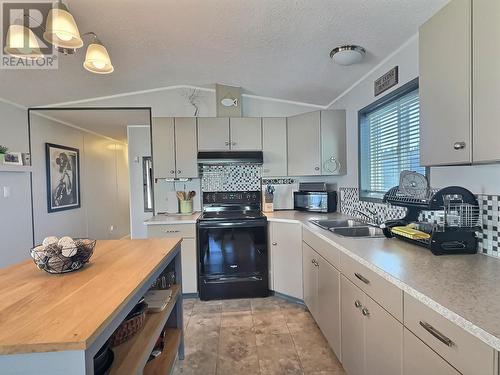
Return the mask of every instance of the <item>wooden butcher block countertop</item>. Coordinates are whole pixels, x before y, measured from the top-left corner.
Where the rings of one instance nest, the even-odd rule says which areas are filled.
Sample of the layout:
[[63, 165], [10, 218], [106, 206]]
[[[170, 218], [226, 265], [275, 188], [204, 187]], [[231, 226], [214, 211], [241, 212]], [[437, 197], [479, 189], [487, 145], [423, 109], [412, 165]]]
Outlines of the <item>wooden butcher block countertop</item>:
[[164, 261], [180, 242], [180, 238], [133, 240], [114, 240], [98, 241], [90, 262], [82, 270], [61, 275], [52, 275], [38, 269], [31, 259], [0, 271], [0, 354], [9, 354], [56, 351], [81, 350], [88, 348], [111, 320], [118, 313], [159, 267], [165, 266]]

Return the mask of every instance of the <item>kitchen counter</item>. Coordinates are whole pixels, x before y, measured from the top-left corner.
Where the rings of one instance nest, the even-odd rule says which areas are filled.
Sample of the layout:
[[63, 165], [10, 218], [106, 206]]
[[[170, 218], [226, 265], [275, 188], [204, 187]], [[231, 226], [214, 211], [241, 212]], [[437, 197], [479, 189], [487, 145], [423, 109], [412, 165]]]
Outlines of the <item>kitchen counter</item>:
[[202, 212], [194, 212], [191, 214], [185, 214], [187, 215], [179, 214], [161, 214], [155, 215], [150, 219], [144, 222], [145, 225], [157, 225], [180, 224], [195, 224]]
[[435, 256], [427, 249], [407, 243], [397, 239], [375, 238], [370, 239], [341, 237], [308, 222], [311, 219], [339, 219], [347, 217], [339, 213], [329, 214], [318, 214], [293, 211], [276, 211], [266, 214], [269, 221], [302, 223], [304, 228], [330, 243], [341, 251], [358, 261], [459, 326], [495, 349], [500, 351], [500, 283], [500, 260], [480, 254], [464, 255]]
[[59, 352], [75, 353], [89, 349], [96, 341], [108, 340], [103, 332], [109, 328], [109, 336], [123, 318], [151, 284], [151, 280], [155, 278], [179, 251], [180, 238], [168, 239], [98, 241], [90, 262], [82, 270], [62, 275], [51, 275], [37, 269], [31, 259], [0, 271], [0, 363], [14, 356], [1, 356], [7, 354]]

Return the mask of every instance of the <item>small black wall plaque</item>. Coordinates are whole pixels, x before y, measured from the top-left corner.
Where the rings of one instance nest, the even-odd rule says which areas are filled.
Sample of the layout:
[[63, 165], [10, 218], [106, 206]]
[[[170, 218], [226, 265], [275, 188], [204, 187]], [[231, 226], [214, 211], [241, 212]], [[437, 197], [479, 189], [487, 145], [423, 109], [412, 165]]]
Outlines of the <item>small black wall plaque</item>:
[[390, 88], [398, 84], [398, 66], [395, 66], [395, 67], [376, 80], [375, 79], [374, 86], [374, 95], [376, 96], [384, 92]]

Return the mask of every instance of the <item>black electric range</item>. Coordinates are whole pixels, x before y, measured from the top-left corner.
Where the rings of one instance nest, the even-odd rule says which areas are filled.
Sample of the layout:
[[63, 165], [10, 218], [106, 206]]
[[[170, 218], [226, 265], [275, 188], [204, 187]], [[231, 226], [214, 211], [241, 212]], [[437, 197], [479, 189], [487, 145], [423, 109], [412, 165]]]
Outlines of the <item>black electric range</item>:
[[203, 212], [197, 223], [198, 239], [198, 263], [199, 289], [200, 299], [204, 300], [234, 298], [265, 297], [269, 295], [268, 278], [267, 218], [261, 213], [261, 192], [256, 190], [251, 192], [227, 192], [203, 193]]

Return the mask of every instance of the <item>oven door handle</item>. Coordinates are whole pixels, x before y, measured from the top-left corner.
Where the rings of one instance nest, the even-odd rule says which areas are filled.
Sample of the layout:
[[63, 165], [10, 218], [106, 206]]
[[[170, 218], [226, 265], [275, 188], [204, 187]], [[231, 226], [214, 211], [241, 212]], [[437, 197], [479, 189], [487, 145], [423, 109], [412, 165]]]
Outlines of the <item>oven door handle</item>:
[[252, 276], [248, 277], [224, 277], [207, 279], [203, 280], [205, 284], [223, 284], [229, 282], [256, 282], [261, 281], [264, 279], [262, 277], [258, 276]]
[[267, 226], [267, 219], [262, 220], [252, 220], [230, 221], [223, 221], [219, 222], [209, 221], [199, 221], [198, 224], [199, 228], [207, 229], [214, 228], [218, 228], [251, 227], [251, 228], [256, 227], [263, 227]]

